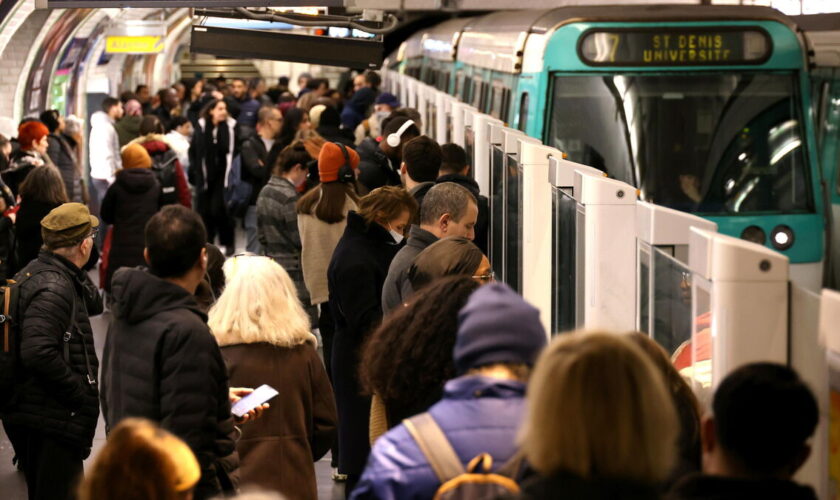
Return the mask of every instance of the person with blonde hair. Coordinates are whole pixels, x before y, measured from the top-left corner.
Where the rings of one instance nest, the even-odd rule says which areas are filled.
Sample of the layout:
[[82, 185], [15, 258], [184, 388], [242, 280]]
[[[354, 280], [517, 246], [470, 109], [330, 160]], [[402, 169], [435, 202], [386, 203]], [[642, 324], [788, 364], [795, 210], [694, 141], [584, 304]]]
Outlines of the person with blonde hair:
[[520, 499], [572, 498], [614, 498], [659, 499], [659, 485], [668, 477], [674, 463], [679, 424], [670, 393], [662, 376], [648, 356], [626, 336], [594, 332], [564, 335], [556, 339], [538, 360], [530, 384], [528, 395], [528, 416], [522, 434], [522, 449], [528, 461], [540, 475], [524, 483]]
[[208, 324], [220, 347], [228, 369], [231, 387], [256, 387], [266, 384], [280, 391], [279, 402], [260, 419], [242, 428], [242, 435], [237, 444], [240, 460], [241, 485], [253, 485], [277, 491], [291, 499], [307, 499], [318, 498], [314, 462], [326, 453], [335, 438], [336, 413], [332, 390], [323, 365], [316, 351], [316, 339], [310, 332], [310, 322], [301, 304], [294, 284], [286, 271], [271, 258], [253, 255], [242, 255], [228, 260], [224, 266], [226, 288], [210, 311]]
[[182, 440], [148, 420], [136, 418], [130, 418], [124, 420], [112, 430], [105, 446], [97, 456], [89, 473], [79, 488], [79, 500], [188, 500], [193, 498], [193, 490], [201, 475], [199, 464], [191, 450]]

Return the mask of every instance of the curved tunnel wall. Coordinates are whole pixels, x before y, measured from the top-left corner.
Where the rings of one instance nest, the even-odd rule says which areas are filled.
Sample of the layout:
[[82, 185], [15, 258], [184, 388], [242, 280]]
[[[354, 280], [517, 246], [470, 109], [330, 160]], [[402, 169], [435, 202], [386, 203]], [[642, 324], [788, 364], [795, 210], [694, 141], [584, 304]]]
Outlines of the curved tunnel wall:
[[[19, 0], [11, 7], [4, 1], [0, 12], [0, 60], [4, 61], [0, 78], [0, 95], [9, 96], [0, 101], [0, 116], [10, 117], [16, 123], [25, 116], [36, 115], [43, 110], [58, 105], [63, 113], [86, 117], [86, 96], [89, 82], [95, 85], [91, 90], [114, 94], [122, 87], [132, 86], [141, 81], [157, 88], [169, 83], [177, 73], [174, 69], [175, 59], [181, 45], [189, 42], [189, 9], [133, 9], [129, 10], [105, 9], [35, 10], [33, 0]], [[104, 49], [104, 35], [109, 25], [117, 19], [163, 19], [169, 23], [164, 53], [147, 56], [112, 56], [103, 60], [101, 56]]]

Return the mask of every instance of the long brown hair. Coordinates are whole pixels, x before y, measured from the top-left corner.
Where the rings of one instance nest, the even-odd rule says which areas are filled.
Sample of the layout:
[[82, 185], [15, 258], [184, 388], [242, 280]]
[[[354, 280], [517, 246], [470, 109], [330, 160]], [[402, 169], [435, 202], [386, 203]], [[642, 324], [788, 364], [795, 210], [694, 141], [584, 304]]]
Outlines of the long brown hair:
[[355, 203], [359, 202], [356, 188], [354, 183], [329, 182], [320, 184], [306, 193], [297, 203], [296, 208], [298, 214], [311, 215], [324, 222], [331, 224], [343, 221], [346, 216], [345, 207], [348, 196]]
[[69, 201], [64, 183], [60, 173], [56, 167], [47, 165], [39, 167], [33, 168], [24, 179], [20, 187], [19, 192], [22, 200], [27, 201], [37, 201], [54, 205], [60, 205]]

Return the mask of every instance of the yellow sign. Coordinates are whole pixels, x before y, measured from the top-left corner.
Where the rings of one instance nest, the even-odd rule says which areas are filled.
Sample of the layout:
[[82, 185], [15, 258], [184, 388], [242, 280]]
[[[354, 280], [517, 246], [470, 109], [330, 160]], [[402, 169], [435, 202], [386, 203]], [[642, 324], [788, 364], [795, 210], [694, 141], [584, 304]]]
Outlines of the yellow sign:
[[105, 52], [113, 54], [117, 53], [126, 54], [151, 54], [162, 53], [164, 46], [164, 41], [163, 36], [106, 36], [106, 47]]

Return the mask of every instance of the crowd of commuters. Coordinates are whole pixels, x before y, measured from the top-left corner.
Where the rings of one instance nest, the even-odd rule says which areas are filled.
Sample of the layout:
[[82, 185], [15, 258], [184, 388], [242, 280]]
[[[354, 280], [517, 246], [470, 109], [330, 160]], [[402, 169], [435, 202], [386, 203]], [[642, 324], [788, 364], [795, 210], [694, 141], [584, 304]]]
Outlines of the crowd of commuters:
[[[263, 80], [186, 80], [152, 94], [145, 84], [104, 102], [92, 118], [86, 159], [79, 127], [52, 110], [20, 124], [15, 148], [2, 136], [0, 268], [15, 281], [17, 359], [12, 393], [0, 395], [0, 413], [32, 499], [207, 499], [257, 487], [265, 493], [243, 493], [241, 498], [316, 499], [315, 462], [331, 451], [335, 478], [352, 499], [431, 499], [436, 497], [646, 499], [815, 498], [814, 491], [791, 480], [806, 458], [819, 416], [815, 396], [790, 368], [765, 362], [740, 367], [721, 382], [706, 413], [661, 347], [641, 333], [573, 332], [549, 338], [537, 309], [495, 278], [487, 256], [488, 204], [472, 177], [464, 149], [423, 136], [419, 114], [379, 88], [381, 81], [374, 71], [347, 80], [346, 91], [332, 91], [328, 80], [300, 74], [296, 96], [284, 77], [269, 89]], [[236, 417], [231, 406], [265, 383], [279, 391], [277, 398]], [[100, 368], [90, 318], [107, 310], [108, 330]], [[100, 410], [106, 425], [107, 443], [84, 474]], [[236, 227], [244, 229], [246, 252], [236, 254]], [[99, 288], [88, 272], [99, 265]]]

